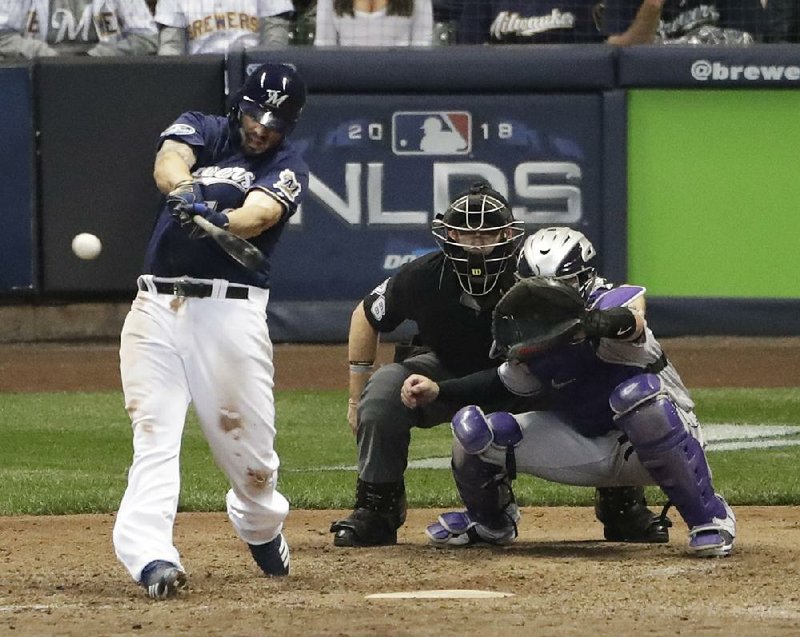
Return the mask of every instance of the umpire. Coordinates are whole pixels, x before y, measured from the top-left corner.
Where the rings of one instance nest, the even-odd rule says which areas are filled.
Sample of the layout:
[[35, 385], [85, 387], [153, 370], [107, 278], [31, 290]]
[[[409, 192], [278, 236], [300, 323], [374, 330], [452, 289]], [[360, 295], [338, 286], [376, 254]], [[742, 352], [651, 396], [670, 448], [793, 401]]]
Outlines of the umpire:
[[[514, 281], [514, 262], [524, 235], [523, 222], [515, 220], [507, 201], [486, 182], [479, 182], [455, 198], [444, 213], [437, 215], [432, 224], [432, 232], [440, 249], [407, 264], [367, 295], [352, 312], [348, 345], [350, 364], [348, 420], [358, 440], [358, 474], [354, 512], [331, 525], [335, 546], [346, 547], [393, 545], [406, 516], [405, 478], [412, 427], [429, 428], [450, 420], [462, 404], [435, 401], [425, 407], [410, 409], [404, 406], [399, 395], [404, 381], [410, 374], [421, 374], [438, 381], [454, 378], [499, 365], [501, 361], [490, 357], [492, 310]], [[647, 508], [642, 487], [598, 488], [596, 496], [596, 516], [603, 522], [606, 540], [637, 542], [668, 542], [668, 531], [662, 521]], [[394, 362], [373, 371], [380, 333], [392, 332], [406, 320], [414, 321], [418, 329], [411, 346], [397, 346]], [[502, 410], [518, 413], [543, 406], [523, 397], [506, 398], [504, 403], [481, 405], [487, 413]]]

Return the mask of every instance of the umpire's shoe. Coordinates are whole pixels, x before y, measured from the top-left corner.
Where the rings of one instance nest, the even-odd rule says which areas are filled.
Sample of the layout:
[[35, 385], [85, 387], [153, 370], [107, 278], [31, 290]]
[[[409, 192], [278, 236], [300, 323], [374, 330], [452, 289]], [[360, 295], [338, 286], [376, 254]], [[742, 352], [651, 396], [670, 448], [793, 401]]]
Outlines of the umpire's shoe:
[[334, 545], [341, 547], [358, 547], [392, 545], [397, 544], [397, 529], [405, 522], [407, 509], [404, 482], [386, 483], [368, 483], [358, 478], [355, 509], [347, 518], [334, 522], [329, 529], [334, 535]]
[[251, 553], [255, 561], [262, 570], [268, 576], [287, 576], [290, 572], [290, 557], [289, 546], [281, 532], [277, 537], [267, 543], [258, 545], [248, 544]]
[[596, 518], [604, 524], [604, 538], [609, 541], [637, 543], [667, 543], [669, 539], [668, 528], [672, 526], [671, 520], [665, 515], [656, 515], [647, 507], [643, 487], [596, 488], [595, 510]]
[[174, 564], [170, 562], [161, 560], [156, 560], [147, 564], [142, 571], [140, 583], [147, 591], [149, 597], [161, 600], [176, 596], [179, 591], [185, 589], [187, 585], [186, 574]]

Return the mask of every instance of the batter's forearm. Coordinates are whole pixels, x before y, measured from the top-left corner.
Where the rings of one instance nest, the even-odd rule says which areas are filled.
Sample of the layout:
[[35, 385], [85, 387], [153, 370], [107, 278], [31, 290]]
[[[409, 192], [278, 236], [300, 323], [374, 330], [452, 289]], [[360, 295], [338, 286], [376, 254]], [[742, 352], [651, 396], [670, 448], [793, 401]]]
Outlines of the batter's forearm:
[[241, 207], [225, 211], [228, 217], [229, 223], [227, 229], [238, 236], [247, 239], [257, 236], [277, 223], [284, 213], [284, 206], [274, 198], [263, 191], [258, 189], [250, 192]]
[[[192, 149], [184, 144], [174, 144], [171, 147], [168, 139], [157, 154], [154, 167], [154, 179], [160, 192], [167, 194], [173, 190], [181, 181], [192, 180], [191, 167], [194, 163], [194, 157]], [[186, 150], [178, 149], [173, 146], [183, 146]]]

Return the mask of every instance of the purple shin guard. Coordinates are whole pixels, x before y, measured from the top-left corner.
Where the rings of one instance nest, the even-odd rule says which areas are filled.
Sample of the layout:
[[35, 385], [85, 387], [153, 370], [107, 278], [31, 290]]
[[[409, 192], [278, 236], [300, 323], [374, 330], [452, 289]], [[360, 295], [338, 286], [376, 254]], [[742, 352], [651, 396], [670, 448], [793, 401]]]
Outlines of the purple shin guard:
[[642, 464], [676, 507], [690, 528], [712, 522], [714, 518], [723, 519], [727, 516], [726, 509], [714, 491], [709, 468], [702, 446], [686, 429], [674, 403], [661, 389], [660, 378], [652, 374], [642, 374], [620, 385], [611, 397], [611, 407], [617, 413], [616, 424], [628, 437]]
[[[486, 415], [478, 406], [472, 405], [461, 409], [452, 419], [452, 428], [456, 443], [453, 447], [452, 465], [455, 482], [461, 498], [473, 520], [488, 529], [505, 531], [511, 524], [506, 510], [514, 501], [511, 483], [516, 475], [516, 465], [513, 448], [521, 442], [523, 436], [519, 424], [512, 414], [505, 412], [496, 412]], [[495, 464], [483, 459], [482, 454], [492, 446], [505, 450], [505, 460], [503, 464]]]

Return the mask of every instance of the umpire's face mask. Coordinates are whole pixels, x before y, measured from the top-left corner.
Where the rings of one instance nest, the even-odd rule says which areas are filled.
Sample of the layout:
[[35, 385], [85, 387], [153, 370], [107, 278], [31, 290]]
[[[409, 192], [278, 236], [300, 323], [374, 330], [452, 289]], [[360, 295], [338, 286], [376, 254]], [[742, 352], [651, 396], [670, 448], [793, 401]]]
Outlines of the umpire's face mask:
[[468, 231], [450, 230], [450, 235], [454, 243], [459, 244], [464, 250], [468, 254], [487, 256], [499, 245], [506, 242], [507, 238], [505, 231], [493, 231], [491, 232], [479, 231], [472, 232]]

